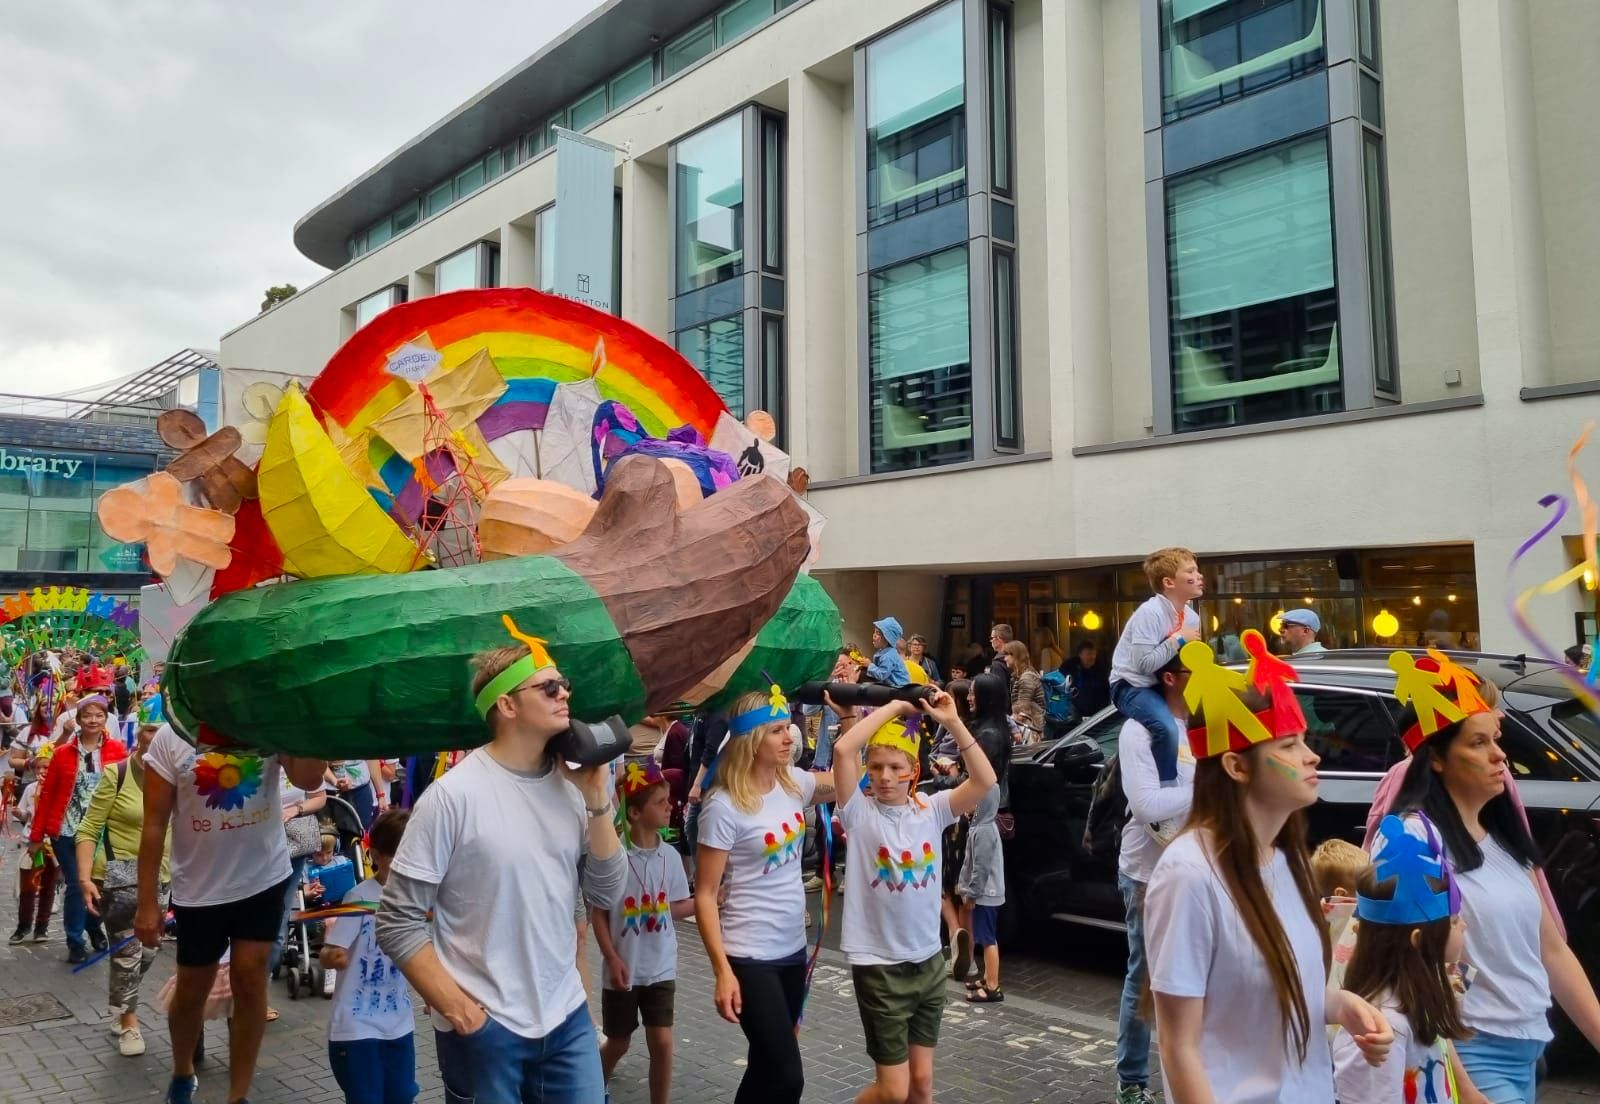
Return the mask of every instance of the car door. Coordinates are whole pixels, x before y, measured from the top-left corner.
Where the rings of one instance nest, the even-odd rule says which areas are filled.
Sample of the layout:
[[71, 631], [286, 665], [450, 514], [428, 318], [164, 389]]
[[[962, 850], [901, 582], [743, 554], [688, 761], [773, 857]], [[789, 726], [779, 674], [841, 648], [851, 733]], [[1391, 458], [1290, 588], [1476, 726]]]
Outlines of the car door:
[[1344, 686], [1296, 684], [1294, 690], [1307, 722], [1307, 742], [1322, 760], [1317, 768], [1320, 779], [1318, 800], [1308, 812], [1308, 840], [1313, 847], [1324, 839], [1339, 837], [1360, 845], [1364, 837], [1366, 818], [1379, 780], [1388, 767], [1405, 756], [1390, 705], [1392, 696], [1373, 690]]

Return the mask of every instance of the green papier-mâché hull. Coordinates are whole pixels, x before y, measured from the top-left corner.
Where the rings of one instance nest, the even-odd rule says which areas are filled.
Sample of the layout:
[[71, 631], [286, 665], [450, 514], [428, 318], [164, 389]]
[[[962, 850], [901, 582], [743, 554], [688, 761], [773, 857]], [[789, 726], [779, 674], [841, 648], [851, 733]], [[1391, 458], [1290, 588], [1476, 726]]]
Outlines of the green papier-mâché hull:
[[500, 616], [509, 612], [521, 631], [552, 642], [552, 656], [573, 684], [572, 716], [595, 721], [616, 713], [634, 721], [642, 714], [646, 693], [626, 646], [602, 601], [586, 580], [555, 558], [536, 555], [448, 570], [307, 580], [230, 593], [200, 611], [174, 644], [165, 670], [166, 705], [190, 739], [199, 737], [201, 723], [232, 742], [271, 752], [322, 758], [393, 757], [482, 744], [488, 738], [484, 723], [471, 707], [469, 659], [476, 653], [512, 644]]

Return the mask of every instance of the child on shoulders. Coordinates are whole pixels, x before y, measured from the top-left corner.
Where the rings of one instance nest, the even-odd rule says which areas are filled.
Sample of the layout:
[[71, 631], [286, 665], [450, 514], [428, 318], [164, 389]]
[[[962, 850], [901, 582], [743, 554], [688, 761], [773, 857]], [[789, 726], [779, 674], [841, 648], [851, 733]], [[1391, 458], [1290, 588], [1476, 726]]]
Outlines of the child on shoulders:
[[1204, 580], [1192, 551], [1181, 547], [1168, 547], [1149, 554], [1144, 563], [1144, 571], [1154, 594], [1131, 615], [1114, 650], [1109, 677], [1112, 702], [1123, 715], [1136, 721], [1150, 732], [1158, 777], [1163, 786], [1177, 784], [1178, 727], [1159, 687], [1159, 671], [1173, 660], [1186, 642], [1199, 639], [1200, 625], [1198, 614], [1188, 603], [1204, 594]]

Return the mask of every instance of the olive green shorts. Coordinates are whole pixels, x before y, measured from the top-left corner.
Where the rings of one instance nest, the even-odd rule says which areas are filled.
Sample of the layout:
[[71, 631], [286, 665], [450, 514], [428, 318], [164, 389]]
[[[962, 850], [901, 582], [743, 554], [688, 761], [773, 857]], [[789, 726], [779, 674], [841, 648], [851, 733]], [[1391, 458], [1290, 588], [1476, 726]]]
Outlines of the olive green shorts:
[[851, 967], [854, 987], [869, 1056], [877, 1065], [897, 1065], [908, 1062], [910, 1044], [932, 1048], [936, 1046], [945, 1002], [945, 976], [947, 967], [942, 954], [935, 954], [924, 962], [887, 965], [859, 965]]

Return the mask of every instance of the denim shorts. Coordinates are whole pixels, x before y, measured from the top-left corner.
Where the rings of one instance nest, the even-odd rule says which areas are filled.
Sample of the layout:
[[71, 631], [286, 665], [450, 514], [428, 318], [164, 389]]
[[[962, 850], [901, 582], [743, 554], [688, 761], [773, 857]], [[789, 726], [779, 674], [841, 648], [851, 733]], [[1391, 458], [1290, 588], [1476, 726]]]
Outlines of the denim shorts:
[[1477, 1089], [1485, 1095], [1492, 1104], [1536, 1104], [1536, 1065], [1546, 1045], [1542, 1041], [1502, 1037], [1480, 1032], [1470, 1038], [1455, 1043], [1461, 1062]]

